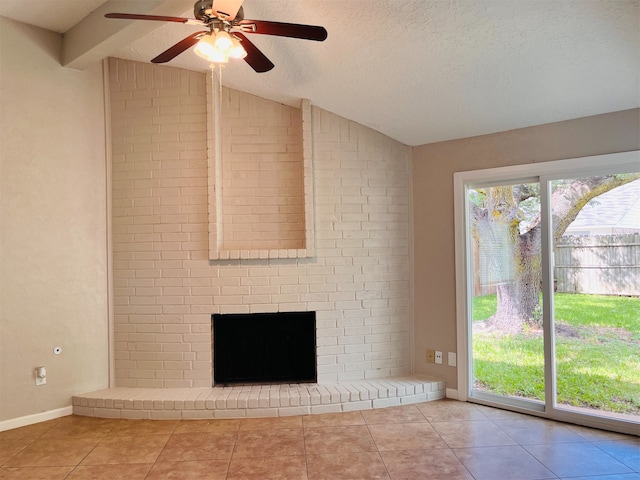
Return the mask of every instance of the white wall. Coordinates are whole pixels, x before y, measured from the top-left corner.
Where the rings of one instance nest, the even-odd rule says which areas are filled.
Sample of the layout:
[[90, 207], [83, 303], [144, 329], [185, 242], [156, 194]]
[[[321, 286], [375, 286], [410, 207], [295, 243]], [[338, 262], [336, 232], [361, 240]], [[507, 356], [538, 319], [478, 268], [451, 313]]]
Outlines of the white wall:
[[457, 344], [455, 282], [453, 176], [455, 172], [599, 155], [640, 149], [640, 109], [633, 109], [481, 136], [424, 145], [412, 148], [414, 253], [414, 313], [416, 324], [414, 336], [415, 368], [417, 372], [438, 377], [446, 381], [448, 388], [457, 388], [457, 368], [426, 363], [426, 348], [455, 353]]
[[[108, 338], [105, 135], [102, 66], [96, 65], [83, 72], [60, 67], [61, 36], [0, 17], [0, 399], [0, 422], [68, 407], [72, 395], [105, 387], [108, 383]], [[35, 387], [34, 368], [40, 365], [48, 367], [47, 385]], [[54, 345], [62, 347], [63, 353], [57, 356], [53, 354]]]

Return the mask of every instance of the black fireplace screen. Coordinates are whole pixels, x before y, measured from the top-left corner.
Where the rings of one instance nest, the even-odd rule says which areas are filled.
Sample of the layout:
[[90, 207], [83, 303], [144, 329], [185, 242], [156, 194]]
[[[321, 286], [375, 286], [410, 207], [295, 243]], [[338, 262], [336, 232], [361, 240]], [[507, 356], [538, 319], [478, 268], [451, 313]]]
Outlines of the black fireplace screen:
[[277, 313], [233, 314], [212, 314], [214, 384], [263, 383], [297, 383], [317, 381], [315, 312], [283, 312]]

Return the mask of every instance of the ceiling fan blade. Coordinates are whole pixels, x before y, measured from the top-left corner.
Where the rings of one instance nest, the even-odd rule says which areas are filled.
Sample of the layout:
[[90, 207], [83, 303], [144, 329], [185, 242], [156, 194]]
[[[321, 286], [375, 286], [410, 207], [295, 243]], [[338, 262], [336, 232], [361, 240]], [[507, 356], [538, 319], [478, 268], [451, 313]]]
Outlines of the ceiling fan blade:
[[274, 68], [274, 64], [252, 43], [241, 33], [237, 32], [232, 33], [241, 41], [241, 44], [247, 53], [247, 55], [244, 59], [246, 63], [250, 65], [257, 73], [264, 73]]
[[189, 48], [197, 43], [204, 34], [209, 33], [206, 31], [201, 31], [193, 34], [185, 38], [151, 60], [152, 63], [163, 63], [167, 62], [171, 60]]
[[107, 18], [123, 19], [134, 20], [145, 20], [162, 21], [182, 23], [186, 23], [193, 19], [178, 17], [163, 16], [149, 15], [139, 14], [117, 13], [109, 13], [105, 14], [106, 19]]
[[232, 21], [236, 16], [243, 3], [243, 0], [214, 0], [212, 7], [212, 13], [216, 16], [223, 19], [228, 21]]
[[281, 36], [295, 38], [319, 41], [324, 41], [327, 37], [327, 32], [325, 28], [320, 26], [296, 24], [257, 20], [242, 20], [237, 25], [246, 33], [252, 33]]

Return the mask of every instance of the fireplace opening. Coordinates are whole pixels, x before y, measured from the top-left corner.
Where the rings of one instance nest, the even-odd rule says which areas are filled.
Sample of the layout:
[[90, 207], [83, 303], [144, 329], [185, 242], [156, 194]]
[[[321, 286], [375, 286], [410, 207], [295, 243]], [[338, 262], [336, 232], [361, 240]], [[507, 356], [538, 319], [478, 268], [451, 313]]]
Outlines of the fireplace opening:
[[317, 382], [315, 312], [280, 312], [276, 313], [231, 314], [212, 314], [214, 384], [296, 383]]

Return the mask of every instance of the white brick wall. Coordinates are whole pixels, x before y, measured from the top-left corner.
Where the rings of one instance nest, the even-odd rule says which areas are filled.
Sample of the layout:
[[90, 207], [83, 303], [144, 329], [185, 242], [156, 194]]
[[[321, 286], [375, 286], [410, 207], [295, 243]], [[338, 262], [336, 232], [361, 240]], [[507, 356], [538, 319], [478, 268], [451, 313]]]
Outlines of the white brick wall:
[[[156, 387], [205, 387], [211, 385], [211, 313], [317, 310], [318, 382], [346, 381], [406, 374], [410, 366], [409, 281], [409, 193], [408, 148], [365, 127], [315, 107], [311, 108], [313, 176], [315, 195], [315, 256], [308, 258], [261, 258], [209, 261], [207, 139], [205, 74], [120, 60], [110, 60], [113, 155], [113, 222], [116, 380], [119, 386]], [[239, 92], [228, 92], [240, 106], [252, 100], [249, 118], [262, 108], [269, 111], [263, 118], [278, 117], [300, 118], [300, 112]], [[255, 135], [251, 118], [243, 122], [242, 107], [234, 112], [236, 133]], [[258, 137], [250, 145], [261, 145]]]
[[304, 201], [301, 114], [299, 109], [269, 101], [231, 89], [223, 89], [221, 101], [223, 122], [222, 135], [222, 208], [223, 250], [234, 250], [304, 249], [306, 245], [305, 238], [305, 205]]

